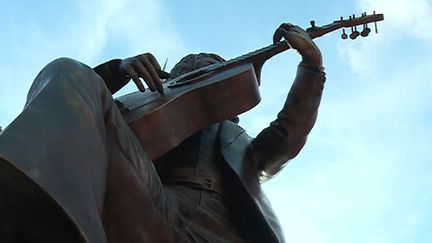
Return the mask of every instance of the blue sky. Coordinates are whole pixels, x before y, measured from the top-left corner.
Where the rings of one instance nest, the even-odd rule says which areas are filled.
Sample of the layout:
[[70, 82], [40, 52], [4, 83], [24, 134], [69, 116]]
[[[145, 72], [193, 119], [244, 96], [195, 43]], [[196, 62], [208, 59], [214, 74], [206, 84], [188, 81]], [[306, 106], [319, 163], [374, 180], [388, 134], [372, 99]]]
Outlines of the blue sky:
[[[430, 71], [432, 67], [432, 2], [428, 0], [345, 0], [311, 1], [179, 1], [128, 0], [124, 1], [0, 1], [0, 25], [2, 32], [0, 40], [0, 125], [6, 127], [22, 109], [28, 88], [40, 69], [51, 60], [63, 56], [71, 57], [93, 66], [113, 58], [123, 58], [146, 52], [152, 52], [162, 64], [168, 56], [170, 68], [181, 57], [192, 52], [216, 52], [228, 59], [270, 44], [273, 32], [281, 22], [291, 22], [306, 28], [313, 18], [319, 26], [344, 16], [375, 11], [385, 13], [385, 21], [378, 24], [379, 34], [353, 41], [340, 39], [340, 32], [315, 40], [322, 52], [327, 74], [327, 80], [318, 120], [302, 153], [290, 162], [279, 175], [264, 185], [267, 194], [280, 219], [288, 242], [334, 243], [341, 242], [399, 243], [416, 242], [432, 242], [432, 171], [430, 147], [432, 112]], [[293, 79], [299, 58], [294, 52], [285, 52], [268, 61], [263, 69], [261, 90], [262, 102], [255, 108], [241, 117], [241, 124], [254, 136], [272, 121], [281, 107]], [[130, 84], [121, 93], [128, 93], [136, 89]]]

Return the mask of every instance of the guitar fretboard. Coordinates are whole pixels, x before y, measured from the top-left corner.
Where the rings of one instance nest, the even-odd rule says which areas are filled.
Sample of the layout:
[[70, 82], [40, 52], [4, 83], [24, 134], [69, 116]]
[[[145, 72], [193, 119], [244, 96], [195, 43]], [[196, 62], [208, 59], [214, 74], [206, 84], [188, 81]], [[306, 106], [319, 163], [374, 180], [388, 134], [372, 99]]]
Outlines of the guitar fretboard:
[[204, 67], [203, 69], [208, 72], [211, 71], [224, 67], [228, 67], [228, 66], [241, 64], [246, 62], [250, 62], [255, 59], [258, 60], [265, 60], [272, 56], [288, 49], [289, 49], [289, 46], [286, 41], [283, 41], [278, 43], [267, 46], [251, 52], [245, 54], [229, 60], [224, 62], [217, 63]]

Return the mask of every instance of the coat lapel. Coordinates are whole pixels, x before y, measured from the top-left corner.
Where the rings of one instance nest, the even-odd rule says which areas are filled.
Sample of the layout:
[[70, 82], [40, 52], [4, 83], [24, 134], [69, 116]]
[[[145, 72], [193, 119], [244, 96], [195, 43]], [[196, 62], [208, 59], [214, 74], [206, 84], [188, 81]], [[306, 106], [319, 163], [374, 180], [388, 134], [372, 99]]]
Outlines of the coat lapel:
[[252, 200], [248, 200], [252, 202], [263, 220], [269, 231], [274, 242], [285, 242], [279, 222], [271, 207], [270, 203], [263, 192], [260, 185], [257, 171], [250, 153], [250, 145], [252, 138], [246, 134], [244, 129], [232, 122], [227, 121], [222, 123], [220, 133], [220, 143], [222, 155], [227, 163], [239, 178], [245, 190]]

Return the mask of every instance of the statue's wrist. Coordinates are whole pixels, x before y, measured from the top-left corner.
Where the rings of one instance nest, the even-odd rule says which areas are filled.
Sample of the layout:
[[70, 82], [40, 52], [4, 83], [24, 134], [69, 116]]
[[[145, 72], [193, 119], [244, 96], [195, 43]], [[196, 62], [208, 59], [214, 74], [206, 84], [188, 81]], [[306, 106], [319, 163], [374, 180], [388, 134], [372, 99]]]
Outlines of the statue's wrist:
[[302, 62], [299, 63], [299, 67], [301, 67], [310, 71], [316, 72], [319, 73], [324, 73], [325, 68], [321, 65], [323, 64], [311, 63], [302, 61]]
[[313, 66], [322, 66], [323, 62], [321, 53], [319, 49], [315, 45], [315, 48], [311, 47], [306, 49], [302, 54], [302, 63]]
[[313, 55], [303, 55], [302, 57], [302, 61], [300, 62], [307, 64], [307, 65], [316, 66], [322, 66], [322, 62], [323, 63], [321, 55], [317, 54]]

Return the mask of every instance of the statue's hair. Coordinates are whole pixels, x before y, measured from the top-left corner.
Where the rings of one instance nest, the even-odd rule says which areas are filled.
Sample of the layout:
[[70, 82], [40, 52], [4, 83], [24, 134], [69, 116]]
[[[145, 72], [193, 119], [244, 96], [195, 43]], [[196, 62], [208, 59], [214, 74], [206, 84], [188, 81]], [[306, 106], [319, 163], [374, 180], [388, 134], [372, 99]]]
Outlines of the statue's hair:
[[172, 69], [170, 73], [170, 79], [173, 79], [179, 76], [188, 72], [193, 71], [202, 67], [206, 65], [204, 65], [200, 64], [200, 60], [203, 58], [211, 58], [221, 62], [225, 61], [223, 58], [216, 54], [210, 53], [201, 53], [197, 54], [190, 54], [182, 58]]
[[[172, 69], [170, 73], [170, 78], [168, 79], [173, 79], [179, 76], [184, 74], [195, 70], [205, 66], [206, 66], [199, 62], [203, 58], [210, 58], [214, 59], [219, 62], [221, 62], [225, 61], [223, 58], [216, 54], [210, 53], [201, 53], [197, 54], [190, 54], [182, 58]], [[240, 122], [238, 117], [235, 117], [230, 119], [232, 121], [236, 123]]]

